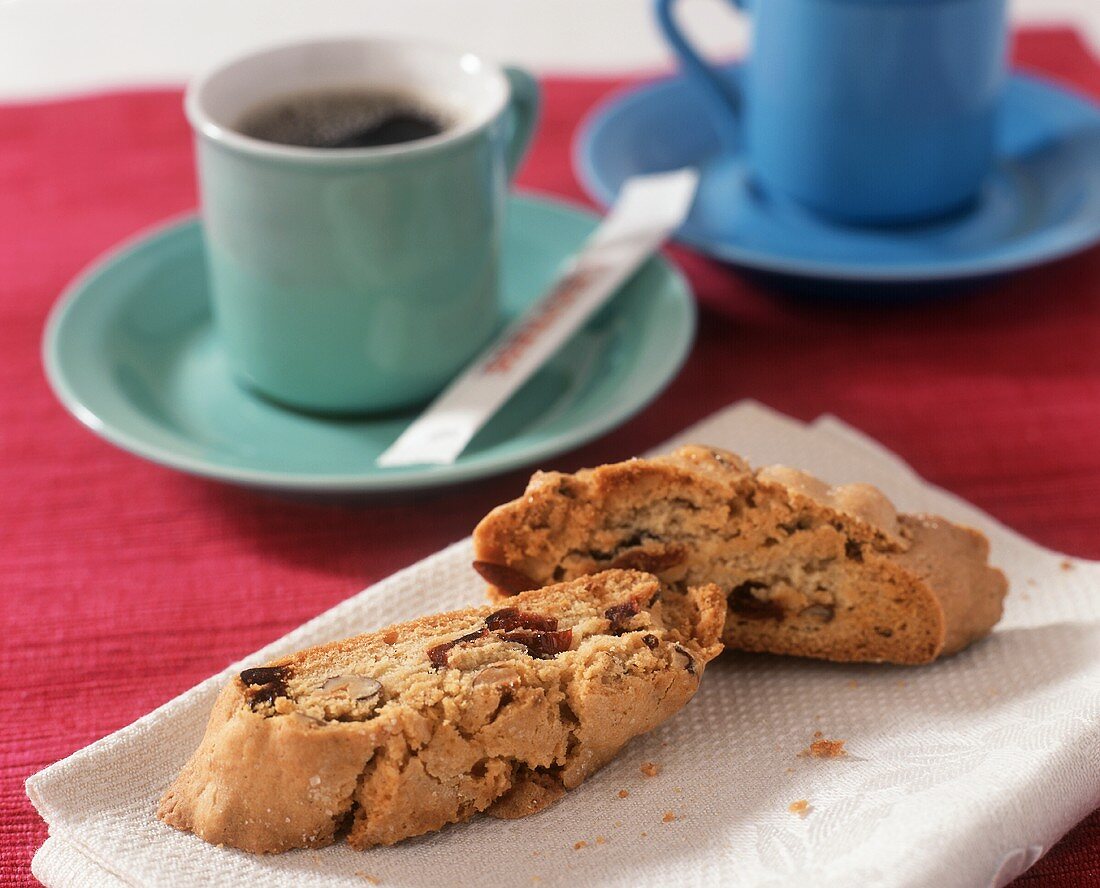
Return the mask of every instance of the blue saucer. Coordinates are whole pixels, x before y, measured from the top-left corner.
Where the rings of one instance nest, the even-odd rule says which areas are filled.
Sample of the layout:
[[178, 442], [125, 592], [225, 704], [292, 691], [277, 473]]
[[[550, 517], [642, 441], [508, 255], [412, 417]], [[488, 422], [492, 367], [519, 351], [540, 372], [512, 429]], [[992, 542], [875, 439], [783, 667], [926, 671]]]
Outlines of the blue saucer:
[[[830, 224], [789, 200], [761, 193], [749, 177], [744, 157], [723, 154], [702, 99], [683, 77], [670, 78], [617, 94], [597, 107], [582, 125], [574, 149], [575, 166], [587, 191], [599, 202], [610, 206], [623, 180], [633, 175], [691, 165], [703, 172], [693, 212], [677, 234], [678, 240], [720, 260], [755, 270], [804, 278], [874, 283], [916, 283], [984, 277], [1023, 268], [1071, 254], [1100, 241], [1100, 106], [1049, 81], [1017, 73], [1010, 76], [999, 126], [997, 164], [976, 204], [963, 214], [917, 226], [870, 228]], [[740, 77], [739, 65], [726, 68], [731, 78]]]

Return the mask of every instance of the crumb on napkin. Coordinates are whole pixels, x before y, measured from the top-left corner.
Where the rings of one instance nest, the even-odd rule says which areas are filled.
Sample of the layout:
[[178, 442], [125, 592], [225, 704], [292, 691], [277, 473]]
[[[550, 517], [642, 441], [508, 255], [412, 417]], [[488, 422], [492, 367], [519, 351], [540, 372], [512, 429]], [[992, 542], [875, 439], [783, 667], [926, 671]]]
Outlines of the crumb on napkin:
[[804, 819], [812, 809], [807, 799], [800, 799], [791, 803], [788, 808], [788, 811], [793, 814], [797, 814], [799, 817]]
[[797, 754], [801, 757], [828, 758], [844, 757], [848, 754], [844, 747], [846, 741], [842, 739], [826, 739], [821, 731], [815, 731], [810, 745]]

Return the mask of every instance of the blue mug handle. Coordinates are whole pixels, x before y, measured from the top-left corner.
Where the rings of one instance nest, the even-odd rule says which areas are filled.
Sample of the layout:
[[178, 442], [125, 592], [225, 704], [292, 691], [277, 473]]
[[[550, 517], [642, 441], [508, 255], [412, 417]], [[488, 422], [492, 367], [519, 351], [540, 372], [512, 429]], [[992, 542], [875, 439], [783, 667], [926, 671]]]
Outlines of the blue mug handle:
[[515, 66], [505, 66], [503, 70], [510, 86], [510, 128], [506, 152], [506, 164], [508, 179], [512, 179], [520, 163], [526, 154], [533, 136], [541, 102], [538, 83], [534, 76], [525, 70]]
[[[686, 75], [700, 87], [700, 91], [710, 109], [713, 122], [719, 136], [729, 150], [740, 149], [742, 135], [741, 119], [743, 107], [743, 96], [737, 85], [724, 77], [706, 62], [686, 38], [673, 16], [673, 10], [676, 0], [654, 0], [654, 8], [658, 24], [671, 47], [678, 57]], [[739, 9], [746, 9], [748, 0], [730, 0]]]

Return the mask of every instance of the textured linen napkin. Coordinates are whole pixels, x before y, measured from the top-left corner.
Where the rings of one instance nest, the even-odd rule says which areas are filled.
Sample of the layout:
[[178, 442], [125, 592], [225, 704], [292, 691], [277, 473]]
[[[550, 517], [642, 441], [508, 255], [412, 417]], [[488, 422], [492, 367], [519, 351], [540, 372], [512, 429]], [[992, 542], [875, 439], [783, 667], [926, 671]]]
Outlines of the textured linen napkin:
[[[344, 846], [263, 857], [211, 846], [155, 820], [156, 800], [197, 745], [216, 693], [235, 671], [293, 650], [434, 611], [481, 602], [483, 585], [470, 569], [471, 545], [466, 539], [359, 594], [134, 723], [33, 776], [26, 785], [31, 799], [49, 825], [50, 837], [34, 859], [33, 873], [48, 886], [254, 886], [645, 885], [985, 886], [1006, 884], [1100, 802], [1100, 563], [1071, 560], [1027, 541], [956, 497], [922, 482], [902, 460], [832, 417], [805, 425], [745, 401], [687, 430], [663, 449], [690, 441], [727, 447], [759, 466], [778, 462], [806, 468], [832, 483], [866, 481], [881, 487], [902, 511], [933, 511], [982, 529], [992, 541], [992, 558], [1011, 578], [1005, 617], [991, 638], [934, 666], [911, 668], [837, 664], [730, 653], [713, 662], [693, 703], [663, 727], [632, 742], [619, 758], [549, 810], [524, 820], [498, 821], [485, 817], [392, 847], [356, 852]], [[847, 740], [848, 758], [826, 759], [798, 757], [816, 731]], [[805, 818], [789, 812], [788, 805], [804, 798], [811, 806]], [[660, 766], [656, 777], [641, 774], [646, 761]]]

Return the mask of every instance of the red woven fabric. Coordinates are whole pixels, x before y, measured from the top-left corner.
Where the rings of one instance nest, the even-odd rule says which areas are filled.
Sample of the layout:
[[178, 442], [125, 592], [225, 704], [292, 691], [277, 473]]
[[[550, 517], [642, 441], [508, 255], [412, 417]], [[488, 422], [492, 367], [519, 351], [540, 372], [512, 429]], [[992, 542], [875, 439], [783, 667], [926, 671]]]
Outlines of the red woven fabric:
[[[0, 735], [0, 884], [30, 886], [29, 859], [47, 832], [23, 794], [22, 781], [37, 769], [127, 724], [215, 671], [373, 582], [467, 534], [486, 509], [520, 491], [525, 472], [460, 488], [367, 502], [291, 500], [178, 475], [118, 451], [80, 428], [50, 396], [39, 364], [39, 340], [46, 313], [63, 284], [101, 251], [152, 222], [195, 206], [190, 139], [176, 92], [159, 90], [0, 108], [0, 481], [0, 684], [4, 727]], [[704, 305], [698, 341], [684, 371], [663, 396], [637, 419], [584, 449], [550, 461], [567, 470], [640, 452], [735, 399], [751, 396], [805, 420], [829, 410], [897, 450], [928, 479], [952, 489], [1039, 542], [1078, 555], [1100, 559], [1100, 248], [944, 302], [890, 309], [805, 305], [775, 294], [687, 250], [674, 249]], [[621, 81], [549, 80], [540, 138], [520, 180], [523, 187], [579, 199], [568, 158], [575, 123], [593, 102]], [[1068, 31], [1030, 31], [1017, 41], [1018, 61], [1100, 97], [1100, 66]], [[1100, 814], [1093, 814], [1017, 883], [1047, 888], [1100, 883]]]

